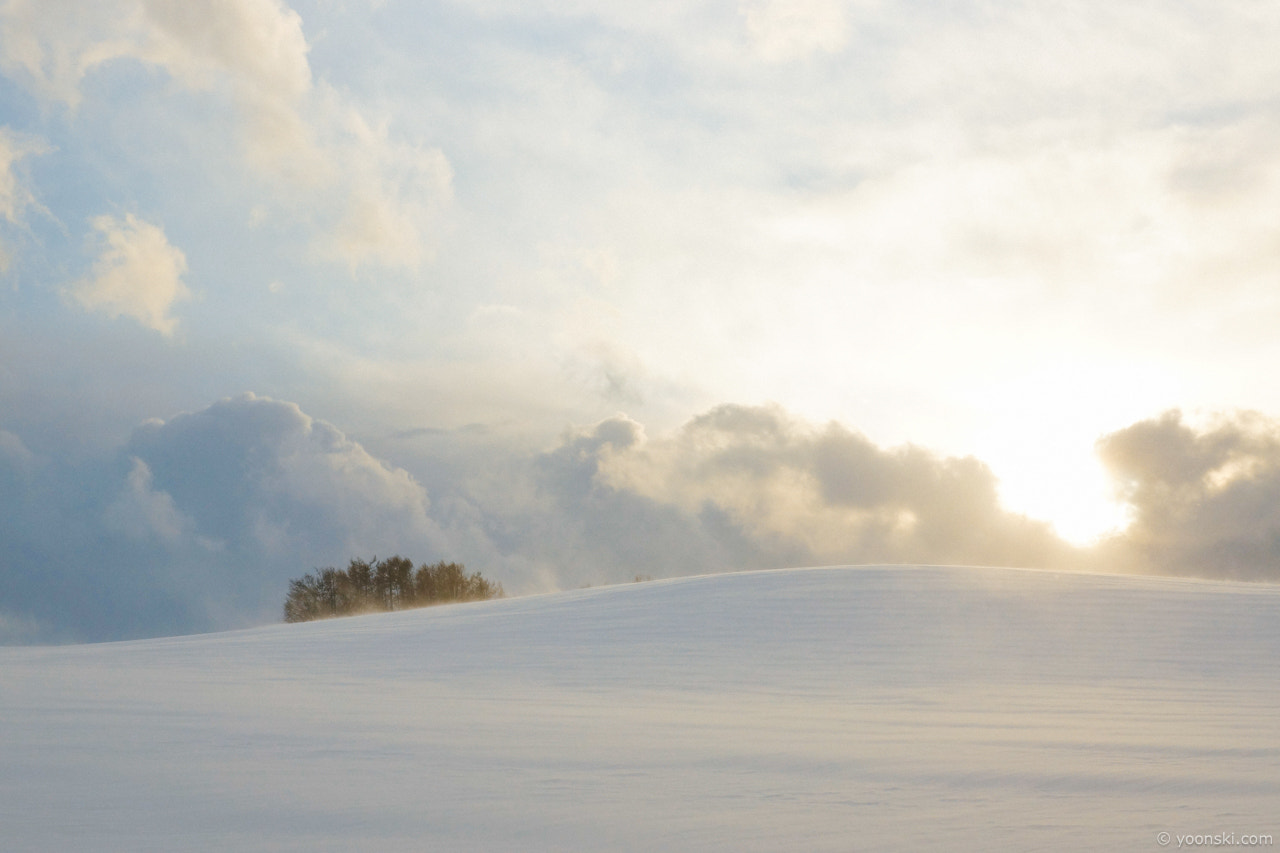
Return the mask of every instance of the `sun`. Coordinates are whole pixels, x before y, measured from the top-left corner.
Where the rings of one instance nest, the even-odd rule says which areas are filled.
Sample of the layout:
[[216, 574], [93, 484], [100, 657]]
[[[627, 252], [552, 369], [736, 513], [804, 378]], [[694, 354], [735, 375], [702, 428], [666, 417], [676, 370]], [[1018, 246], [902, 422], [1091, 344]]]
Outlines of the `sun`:
[[1007, 510], [1051, 523], [1059, 536], [1073, 544], [1086, 547], [1111, 533], [1123, 530], [1130, 523], [1129, 508], [1117, 498], [1115, 484], [1094, 451], [1099, 438], [1164, 408], [1169, 389], [1149, 372], [1121, 365], [1073, 363], [1027, 373], [992, 388], [984, 403], [986, 415], [975, 442], [974, 455], [986, 462], [998, 479], [1001, 502]]
[[1007, 510], [1050, 523], [1059, 537], [1074, 545], [1088, 546], [1111, 533], [1124, 529], [1129, 523], [1128, 508], [1114, 498], [1112, 485], [1100, 463], [1088, 453], [1075, 453], [1064, 450], [1060, 455], [1023, 454], [1011, 449], [1003, 459], [988, 462], [998, 478], [1001, 502]]
[[943, 457], [973, 457], [988, 466], [996, 479], [1000, 503], [1005, 510], [1050, 524], [1061, 539], [1083, 548], [1130, 526], [1130, 508], [1117, 498], [1116, 484], [1094, 451], [1099, 439], [1171, 406], [1177, 391], [1147, 366], [1103, 363], [1055, 365], [1039, 361], [1001, 376], [986, 376], [966, 384], [956, 380], [951, 402], [910, 417], [875, 417], [876, 411], [863, 400], [842, 400], [840, 405], [824, 408], [825, 391], [836, 381], [794, 382], [783, 400], [787, 408], [818, 424], [830, 418], [863, 432], [883, 448], [913, 443]]

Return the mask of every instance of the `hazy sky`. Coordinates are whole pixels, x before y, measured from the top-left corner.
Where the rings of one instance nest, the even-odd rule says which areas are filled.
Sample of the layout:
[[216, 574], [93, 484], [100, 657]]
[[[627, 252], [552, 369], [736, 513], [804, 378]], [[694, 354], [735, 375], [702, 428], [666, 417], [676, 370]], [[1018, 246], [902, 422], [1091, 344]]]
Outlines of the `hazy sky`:
[[[1280, 386], [1268, 377], [1280, 354], [1280, 5], [1244, 0], [1085, 3], [822, 0], [408, 2], [391, 0], [0, 0], [0, 526], [0, 637], [71, 635], [91, 616], [68, 617], [55, 600], [87, 577], [119, 611], [85, 636], [215, 627], [276, 612], [284, 578], [364, 549], [489, 566], [512, 589], [815, 559], [1040, 560], [1132, 519], [1150, 540], [1210, 516], [1203, 502], [1248, 479], [1255, 524], [1267, 528]], [[1128, 463], [1148, 451], [1212, 460], [1184, 507], [1150, 485], [1165, 469]], [[833, 486], [829, 453], [870, 460]], [[1237, 574], [1268, 575], [1272, 550], [1261, 554]], [[1094, 442], [1107, 441], [1114, 480], [1105, 475]], [[999, 546], [960, 542], [989, 526]]]

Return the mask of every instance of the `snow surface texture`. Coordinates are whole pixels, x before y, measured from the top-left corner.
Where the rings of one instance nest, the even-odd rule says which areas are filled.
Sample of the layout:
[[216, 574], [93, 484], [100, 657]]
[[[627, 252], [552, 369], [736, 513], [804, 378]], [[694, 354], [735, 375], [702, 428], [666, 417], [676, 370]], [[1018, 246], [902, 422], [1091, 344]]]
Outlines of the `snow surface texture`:
[[295, 850], [299, 851], [718, 850], [1158, 850], [1157, 834], [1280, 833], [1280, 589], [1270, 586], [989, 569], [838, 568], [709, 576], [202, 636], [87, 646], [0, 649], [0, 848], [11, 851]]

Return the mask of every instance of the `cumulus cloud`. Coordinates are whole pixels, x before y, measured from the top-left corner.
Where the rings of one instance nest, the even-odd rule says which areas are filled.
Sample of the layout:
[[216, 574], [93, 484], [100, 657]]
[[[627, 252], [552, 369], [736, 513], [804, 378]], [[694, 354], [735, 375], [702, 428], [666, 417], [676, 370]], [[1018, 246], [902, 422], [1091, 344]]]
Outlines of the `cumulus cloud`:
[[1103, 547], [1118, 567], [1147, 572], [1247, 579], [1280, 580], [1280, 423], [1252, 413], [1220, 418], [1215, 424], [1199, 430], [1184, 422], [1180, 411], [1171, 411], [1105, 436], [1098, 443], [1098, 453], [1116, 479], [1121, 498], [1129, 504], [1133, 519], [1129, 528]]
[[586, 429], [568, 431], [559, 446], [536, 457], [533, 475], [537, 494], [548, 497], [552, 503], [507, 541], [508, 546], [528, 549], [538, 562], [556, 567], [552, 580], [562, 586], [627, 580], [636, 575], [665, 576], [804, 563], [803, 552], [786, 551], [787, 543], [773, 544], [753, 540], [736, 528], [733, 521], [708, 508], [706, 512], [688, 511], [665, 495], [652, 496], [635, 489], [611, 485], [606, 472], [614, 460], [647, 445], [642, 426], [621, 414]]
[[5, 591], [6, 638], [12, 642], [59, 638], [104, 639], [229, 628], [277, 619], [288, 580], [319, 566], [344, 564], [351, 557], [399, 552], [424, 561], [450, 556], [422, 485], [406, 471], [381, 461], [331, 425], [306, 415], [294, 404], [246, 394], [168, 419], [143, 423], [112, 458], [76, 462], [57, 459], [40, 464], [17, 435], [0, 431], [0, 541], [5, 542], [6, 559], [0, 563], [0, 585]]
[[[916, 446], [881, 447], [841, 423], [809, 424], [774, 406], [722, 405], [698, 416], [673, 433], [650, 438], [641, 425], [622, 414], [567, 434], [560, 445], [537, 458], [536, 481], [558, 508], [546, 525], [558, 531], [562, 566], [592, 565], [598, 579], [623, 580], [635, 573], [668, 574], [806, 564], [863, 563], [954, 563], [1133, 572], [1280, 581], [1280, 423], [1252, 413], [1223, 417], [1203, 429], [1192, 427], [1175, 410], [1102, 437], [1097, 448], [1132, 516], [1130, 525], [1094, 547], [1076, 548], [1058, 538], [1048, 524], [1006, 511], [999, 502], [996, 479], [985, 464], [972, 457], [942, 457]], [[537, 551], [536, 542], [518, 543]]]
[[106, 517], [109, 524], [136, 538], [144, 540], [154, 538], [171, 545], [179, 543], [193, 526], [192, 520], [177, 509], [170, 494], [153, 488], [153, 475], [146, 463], [135, 457], [124, 488], [114, 502], [108, 507]]
[[428, 256], [441, 209], [451, 197], [451, 171], [442, 151], [395, 137], [337, 91], [313, 78], [301, 16], [278, 0], [121, 0], [85, 5], [71, 0], [11, 0], [0, 9], [0, 38], [4, 42], [3, 68], [26, 78], [39, 93], [74, 107], [81, 101], [84, 77], [115, 60], [130, 59], [163, 69], [184, 90], [228, 98], [240, 117], [240, 140], [248, 163], [275, 186], [280, 207], [321, 232], [315, 243], [316, 255], [357, 267], [365, 263], [412, 269]]
[[611, 539], [637, 510], [662, 520], [657, 530], [635, 522], [650, 551], [637, 554], [637, 571], [657, 560], [673, 538], [699, 547], [687, 558], [722, 560], [722, 565], [686, 565], [692, 570], [806, 563], [935, 562], [1065, 567], [1079, 556], [1056, 537], [1048, 526], [1005, 511], [999, 506], [994, 475], [974, 458], [943, 458], [913, 446], [885, 449], [837, 423], [816, 427], [793, 418], [780, 408], [724, 405], [696, 417], [672, 436], [648, 440], [640, 425], [620, 415], [572, 436], [542, 460], [544, 483], [565, 505], [588, 509], [594, 517], [609, 509], [617, 513], [609, 525], [588, 531]]
[[66, 293], [83, 308], [116, 317], [126, 316], [166, 336], [173, 335], [178, 320], [169, 314], [175, 304], [191, 296], [181, 277], [188, 271], [184, 252], [170, 244], [163, 229], [127, 213], [123, 220], [109, 214], [93, 219], [93, 226], [104, 242], [90, 276], [71, 285]]
[[[295, 404], [249, 395], [217, 402], [207, 409], [139, 427], [128, 447], [177, 509], [189, 516], [193, 532], [211, 542], [226, 543], [235, 550], [265, 553], [275, 560], [362, 553], [381, 547], [413, 549], [433, 548], [434, 527], [427, 516], [428, 500], [424, 490], [406, 471], [385, 465], [333, 426], [305, 415]], [[130, 478], [140, 478], [136, 467]]]
[[623, 413], [567, 432], [552, 447], [536, 452], [487, 430], [409, 430], [390, 441], [399, 463], [392, 464], [297, 405], [248, 394], [168, 419], [141, 424], [113, 459], [79, 466], [34, 457], [17, 434], [0, 432], [0, 526], [11, 559], [0, 565], [11, 643], [59, 637], [104, 638], [225, 628], [276, 619], [288, 578], [354, 557], [403, 553], [420, 560], [457, 559], [520, 592], [708, 572], [840, 563], [948, 563], [1136, 571], [1262, 579], [1280, 579], [1280, 424], [1255, 416], [1236, 416], [1196, 430], [1174, 412], [1123, 429], [1100, 440], [1099, 451], [1135, 512], [1132, 527], [1093, 549], [1076, 548], [1058, 539], [1048, 525], [1002, 509], [991, 470], [972, 457], [945, 457], [915, 446], [882, 447], [842, 423], [809, 423], [776, 406], [717, 405], [669, 433], [653, 434]]
[[208, 408], [139, 426], [123, 451], [131, 467], [103, 514], [106, 532], [152, 560], [160, 587], [185, 603], [203, 624], [226, 627], [274, 618], [289, 580], [319, 566], [343, 564], [351, 557], [400, 552], [422, 560], [445, 556], [436, 524], [428, 516], [429, 501], [423, 487], [407, 472], [378, 460], [332, 425], [306, 415], [294, 404], [248, 394], [215, 403]]

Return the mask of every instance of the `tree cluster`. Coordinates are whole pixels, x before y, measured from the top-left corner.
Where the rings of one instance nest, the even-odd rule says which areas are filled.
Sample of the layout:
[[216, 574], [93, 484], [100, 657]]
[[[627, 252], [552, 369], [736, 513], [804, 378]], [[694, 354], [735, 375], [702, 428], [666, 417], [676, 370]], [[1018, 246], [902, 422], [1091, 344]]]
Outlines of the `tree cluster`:
[[346, 571], [328, 567], [289, 581], [288, 595], [284, 607], [284, 621], [297, 622], [369, 612], [398, 610], [448, 602], [484, 600], [504, 596], [501, 583], [491, 583], [478, 572], [467, 574], [463, 564], [442, 561], [432, 565], [424, 563], [415, 570], [411, 560], [397, 555], [380, 561], [352, 559]]

